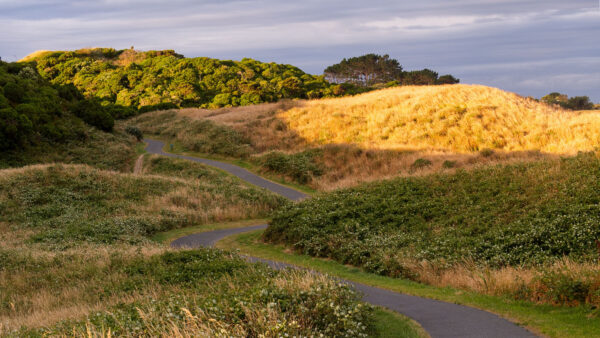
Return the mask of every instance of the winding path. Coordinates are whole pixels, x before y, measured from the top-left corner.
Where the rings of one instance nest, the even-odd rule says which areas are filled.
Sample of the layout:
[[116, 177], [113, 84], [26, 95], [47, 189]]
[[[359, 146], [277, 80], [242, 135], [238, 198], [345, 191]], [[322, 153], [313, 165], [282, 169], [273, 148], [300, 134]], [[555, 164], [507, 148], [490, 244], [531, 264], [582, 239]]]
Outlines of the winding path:
[[[501, 338], [536, 337], [532, 333], [521, 327], [492, 313], [466, 306], [414, 296], [403, 294], [350, 281], [345, 281], [364, 294], [363, 300], [371, 304], [385, 307], [405, 315], [417, 321], [433, 338], [444, 337], [496, 337]], [[166, 153], [162, 151], [164, 143], [155, 140], [145, 139], [147, 145], [146, 150], [150, 153], [190, 160], [219, 168], [248, 182], [279, 194], [292, 200], [297, 201], [308, 197], [307, 195], [292, 189], [264, 179], [244, 169], [228, 163], [188, 156]], [[267, 224], [235, 229], [227, 229], [194, 234], [177, 239], [171, 243], [171, 247], [210, 247], [217, 241], [228, 236], [245, 232], [267, 228]], [[289, 264], [250, 257], [250, 261], [263, 262], [276, 269], [294, 267]]]

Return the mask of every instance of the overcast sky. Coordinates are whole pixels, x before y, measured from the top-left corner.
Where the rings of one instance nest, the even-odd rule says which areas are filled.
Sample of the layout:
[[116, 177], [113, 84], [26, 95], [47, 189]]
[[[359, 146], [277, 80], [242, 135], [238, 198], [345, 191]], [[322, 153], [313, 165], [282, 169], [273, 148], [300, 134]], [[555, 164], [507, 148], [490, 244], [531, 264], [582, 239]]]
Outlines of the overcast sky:
[[17, 60], [36, 50], [59, 50], [98, 47], [149, 49], [173, 49], [187, 57], [206, 56], [227, 59], [255, 58], [259, 60], [293, 64], [312, 74], [321, 74], [324, 68], [344, 58], [369, 53], [387, 54], [399, 60], [406, 70], [430, 68], [442, 74], [450, 73], [460, 78], [462, 83], [479, 83], [538, 97], [552, 91], [558, 91], [573, 95], [588, 95], [596, 102], [600, 102], [600, 13], [598, 0], [361, 0], [242, 1], [212, 0], [207, 1], [189, 0], [0, 0], [0, 56], [7, 61]]

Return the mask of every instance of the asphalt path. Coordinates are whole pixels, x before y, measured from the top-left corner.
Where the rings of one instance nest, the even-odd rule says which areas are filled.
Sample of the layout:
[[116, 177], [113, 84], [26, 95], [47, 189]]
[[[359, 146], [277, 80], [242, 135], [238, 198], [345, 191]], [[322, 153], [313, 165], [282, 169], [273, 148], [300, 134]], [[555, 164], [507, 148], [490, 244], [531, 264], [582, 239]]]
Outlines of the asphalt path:
[[[489, 312], [466, 306], [399, 293], [346, 280], [342, 281], [352, 285], [363, 294], [363, 300], [371, 304], [385, 307], [407, 316], [417, 321], [432, 338], [452, 337], [493, 337], [504, 338], [537, 337], [524, 328]], [[147, 145], [146, 150], [150, 153], [190, 160], [219, 168], [248, 182], [276, 193], [295, 201], [306, 199], [307, 195], [292, 189], [262, 178], [244, 169], [234, 165], [213, 160], [181, 155], [172, 154], [163, 152], [164, 143], [155, 140], [145, 139]], [[171, 247], [184, 248], [211, 247], [219, 240], [232, 235], [255, 230], [265, 229], [267, 224], [249, 227], [219, 230], [194, 234], [177, 239], [171, 243]], [[293, 268], [297, 267], [284, 263], [253, 257], [248, 257], [251, 262], [263, 262], [276, 269]]]

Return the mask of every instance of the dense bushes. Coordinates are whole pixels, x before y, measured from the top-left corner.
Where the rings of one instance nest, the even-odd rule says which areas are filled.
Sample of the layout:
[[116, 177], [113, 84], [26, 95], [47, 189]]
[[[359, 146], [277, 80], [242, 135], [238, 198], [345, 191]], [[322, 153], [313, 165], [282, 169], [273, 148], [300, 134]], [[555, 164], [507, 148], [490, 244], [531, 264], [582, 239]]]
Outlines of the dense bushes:
[[82, 121], [104, 131], [112, 131], [114, 123], [114, 118], [123, 118], [132, 116], [137, 113], [135, 109], [90, 99], [85, 99], [78, 89], [69, 84], [63, 85], [53, 85], [42, 78], [31, 64], [19, 63], [5, 63], [0, 61], [0, 150], [17, 150], [33, 145], [52, 143], [52, 144], [84, 140], [87, 136], [86, 129]]
[[317, 256], [330, 257], [345, 263], [363, 266], [369, 270], [395, 276], [405, 275], [406, 271], [402, 262], [408, 260], [437, 262], [449, 265], [467, 260], [494, 267], [543, 264], [565, 257], [578, 261], [596, 260], [599, 254], [596, 244], [600, 236], [600, 161], [595, 154], [582, 154], [574, 158], [563, 159], [559, 162], [547, 162], [481, 169], [468, 173], [461, 170], [455, 174], [436, 175], [419, 178], [405, 178], [348, 189], [322, 195], [295, 205], [291, 205], [276, 214], [265, 234], [266, 240], [286, 243], [305, 253]]
[[141, 112], [155, 110], [194, 106], [209, 107], [235, 106], [275, 101], [284, 98], [308, 98], [309, 91], [312, 98], [332, 95], [330, 85], [323, 77], [310, 75], [293, 66], [259, 62], [251, 59], [244, 59], [240, 61], [225, 61], [202, 57], [196, 58], [185, 58], [171, 51], [159, 51], [139, 52], [131, 50], [106, 53], [99, 49], [47, 53], [33, 58], [40, 73], [45, 78], [56, 84], [62, 85], [73, 84], [86, 95], [95, 97], [117, 105], [139, 108]]
[[100, 129], [106, 131], [112, 131], [114, 124], [114, 120], [110, 113], [96, 100], [83, 100], [76, 104], [73, 110], [75, 114], [87, 123]]

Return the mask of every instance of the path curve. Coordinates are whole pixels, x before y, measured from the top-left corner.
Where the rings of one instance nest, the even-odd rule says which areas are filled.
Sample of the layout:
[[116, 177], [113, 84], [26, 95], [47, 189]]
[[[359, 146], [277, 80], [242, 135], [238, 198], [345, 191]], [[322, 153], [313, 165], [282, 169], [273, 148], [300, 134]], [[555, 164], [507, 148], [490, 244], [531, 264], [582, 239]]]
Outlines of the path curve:
[[[418, 322], [429, 335], [434, 338], [457, 337], [496, 337], [500, 338], [535, 337], [531, 332], [509, 321], [489, 312], [466, 306], [425, 298], [403, 294], [350, 281], [344, 280], [363, 293], [363, 300], [371, 304], [385, 307], [407, 316]], [[187, 156], [166, 153], [162, 151], [164, 143], [155, 140], [145, 139], [147, 145], [146, 150], [150, 153], [186, 159], [217, 167], [253, 184], [272, 191], [293, 200], [300, 200], [308, 197], [307, 195], [264, 179], [241, 168], [227, 163]], [[219, 240], [232, 235], [255, 230], [265, 229], [267, 224], [249, 227], [219, 230], [189, 235], [178, 239], [171, 243], [171, 247], [182, 248], [209, 247]], [[294, 266], [284, 263], [261, 259], [254, 257], [248, 257], [252, 262], [263, 262], [276, 269], [280, 269]]]

